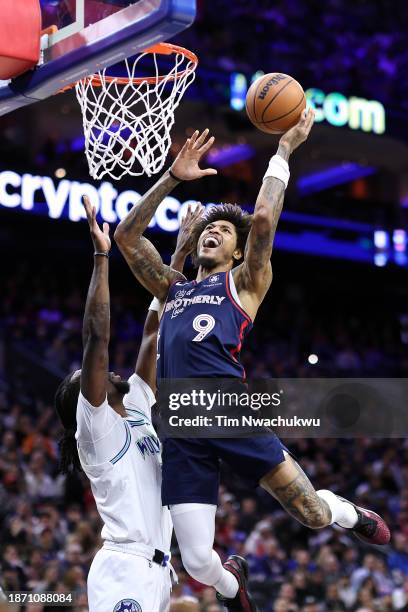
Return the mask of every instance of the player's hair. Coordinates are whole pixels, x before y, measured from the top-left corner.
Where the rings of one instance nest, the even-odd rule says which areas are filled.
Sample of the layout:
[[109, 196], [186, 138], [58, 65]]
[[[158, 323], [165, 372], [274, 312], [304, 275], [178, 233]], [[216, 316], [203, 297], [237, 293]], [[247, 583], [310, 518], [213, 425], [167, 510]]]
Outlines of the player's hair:
[[75, 377], [72, 381], [73, 371], [61, 382], [56, 392], [55, 399], [55, 408], [64, 428], [64, 432], [58, 443], [60, 452], [60, 471], [65, 474], [71, 471], [77, 471], [81, 470], [81, 466], [78, 454], [77, 445], [75, 435], [77, 425], [76, 418], [76, 413], [78, 400], [80, 389], [80, 376]]
[[192, 232], [192, 247], [193, 245], [192, 256], [193, 264], [197, 266], [197, 247], [199, 239], [206, 226], [217, 221], [228, 221], [234, 225], [237, 235], [237, 247], [244, 253], [245, 247], [250, 229], [252, 224], [252, 215], [242, 210], [238, 204], [224, 203], [223, 204], [211, 206], [197, 223]]

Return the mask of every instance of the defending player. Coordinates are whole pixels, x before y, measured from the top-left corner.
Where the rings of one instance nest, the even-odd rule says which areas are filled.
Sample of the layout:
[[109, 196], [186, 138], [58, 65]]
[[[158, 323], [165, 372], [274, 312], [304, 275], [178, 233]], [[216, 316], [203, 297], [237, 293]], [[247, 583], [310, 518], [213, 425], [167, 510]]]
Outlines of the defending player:
[[[271, 160], [260, 190], [252, 219], [234, 205], [216, 206], [197, 223], [195, 248], [198, 271], [196, 281], [189, 282], [179, 273], [164, 265], [157, 251], [142, 235], [163, 198], [182, 181], [192, 180], [216, 173], [214, 169], [200, 170], [199, 161], [212, 145], [214, 138], [207, 140], [208, 130], [199, 135], [197, 131], [187, 141], [172, 166], [118, 226], [114, 237], [137, 279], [160, 300], [168, 300], [161, 319], [158, 349], [158, 379], [220, 377], [243, 377], [244, 373], [239, 358], [242, 343], [272, 282], [270, 255], [289, 177], [288, 161], [292, 152], [307, 139], [314, 121], [313, 110], [303, 114], [298, 124], [281, 137], [277, 153]], [[219, 459], [224, 460], [253, 486], [260, 485], [276, 498], [291, 515], [308, 527], [317, 529], [336, 523], [375, 545], [389, 542], [389, 530], [381, 518], [373, 512], [358, 507], [327, 490], [315, 491], [309, 480], [275, 435], [242, 439], [166, 439], [164, 443], [162, 498], [164, 504], [170, 506], [174, 526], [185, 567], [194, 578], [216, 588], [228, 609], [248, 611], [255, 609], [247, 590], [247, 565], [243, 559], [232, 555], [223, 566], [216, 552], [212, 550], [218, 489]], [[175, 309], [176, 293], [182, 291], [195, 299], [177, 300], [183, 304]], [[207, 327], [197, 340], [197, 332], [203, 329], [203, 316]]]
[[[161, 503], [161, 468], [160, 445], [151, 421], [151, 407], [155, 403], [156, 373], [156, 351], [158, 320], [157, 311], [149, 310], [134, 374], [126, 381], [108, 370], [108, 348], [110, 332], [110, 302], [108, 278], [108, 257], [111, 245], [108, 224], [101, 231], [95, 219], [95, 210], [85, 197], [85, 207], [95, 251], [93, 274], [88, 293], [83, 326], [83, 339], [84, 351], [82, 369], [70, 374], [61, 384], [56, 395], [56, 408], [65, 430], [61, 446], [61, 466], [64, 472], [72, 465], [82, 468], [89, 478], [99, 513], [104, 523], [102, 534], [104, 545], [94, 558], [88, 577], [88, 596], [90, 612], [168, 612], [170, 603], [171, 578], [168, 565], [172, 529], [170, 513]], [[172, 265], [181, 269], [189, 250], [190, 231], [200, 211], [193, 213], [189, 210], [180, 231]]]

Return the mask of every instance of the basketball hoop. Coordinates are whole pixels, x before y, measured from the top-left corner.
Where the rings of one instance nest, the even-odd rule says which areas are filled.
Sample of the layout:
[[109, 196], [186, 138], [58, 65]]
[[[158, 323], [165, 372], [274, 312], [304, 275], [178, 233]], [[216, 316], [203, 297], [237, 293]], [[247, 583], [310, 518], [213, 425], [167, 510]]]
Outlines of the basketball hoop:
[[[85, 151], [89, 166], [90, 175], [95, 179], [100, 179], [106, 175], [117, 181], [126, 174], [137, 176], [144, 174], [151, 176], [163, 168], [171, 143], [170, 132], [174, 123], [174, 114], [186, 89], [194, 80], [198, 59], [194, 53], [179, 46], [167, 43], [160, 43], [148, 49], [131, 61], [126, 58], [125, 63], [127, 73], [126, 77], [106, 76], [106, 70], [90, 76], [76, 83], [76, 94], [82, 110], [85, 141]], [[140, 61], [148, 55], [152, 56], [155, 75], [148, 77], [140, 77], [136, 76]], [[159, 57], [164, 56], [174, 56], [174, 65], [167, 74], [160, 74], [158, 63]]]

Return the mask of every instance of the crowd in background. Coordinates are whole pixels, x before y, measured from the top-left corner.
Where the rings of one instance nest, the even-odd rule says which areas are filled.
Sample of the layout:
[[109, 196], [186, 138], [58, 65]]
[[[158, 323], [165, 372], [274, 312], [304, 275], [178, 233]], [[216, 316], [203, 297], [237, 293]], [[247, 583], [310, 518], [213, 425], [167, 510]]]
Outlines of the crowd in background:
[[[393, 1], [391, 10], [388, 0], [326, 0], [325, 4], [317, 0], [237, 0], [232, 3], [228, 0], [198, 0], [197, 18], [194, 27], [178, 36], [177, 42], [193, 48], [207, 67], [219, 67], [226, 70], [239, 70], [250, 73], [260, 69], [266, 70], [272, 59], [281, 72], [292, 74], [303, 81], [324, 83], [331, 91], [340, 91], [369, 96], [402, 110], [407, 108], [407, 81], [399, 77], [408, 69], [408, 54], [406, 42], [408, 19], [405, 3], [401, 0]], [[41, 0], [45, 26], [51, 23], [70, 24], [73, 19], [73, 2], [69, 0], [57, 3], [53, 0]], [[127, 6], [126, 2], [111, 2], [112, 5]]]
[[408, 26], [408, 16], [404, 1], [393, 2], [391, 11], [388, 0], [328, 0], [322, 4], [319, 0], [258, 0], [254, 1], [240, 0], [232, 3], [227, 0], [212, 2], [200, 1], [197, 21], [193, 30], [188, 30], [181, 35], [182, 43], [193, 48], [208, 66], [216, 66], [229, 70], [238, 70], [249, 74], [261, 69], [270, 73], [271, 63], [279, 67], [279, 71], [296, 76], [303, 83], [323, 83], [327, 91], [339, 91], [381, 101], [394, 108], [407, 109], [408, 80], [399, 78], [408, 69], [408, 52], [406, 42], [406, 33]]
[[[304, 376], [357, 376], [404, 377], [408, 371], [408, 355], [403, 340], [404, 326], [400, 311], [391, 309], [399, 306], [392, 297], [389, 301], [390, 310], [384, 311], [381, 305], [367, 314], [368, 304], [343, 303], [339, 294], [337, 307], [328, 296], [330, 289], [321, 288], [321, 294], [305, 285], [285, 282], [285, 274], [281, 272], [257, 317], [257, 322], [247, 340], [241, 357], [247, 372], [252, 378]], [[0, 328], [9, 342], [22, 345], [62, 373], [77, 369], [80, 365], [82, 354], [81, 334], [84, 303], [88, 278], [79, 280], [80, 269], [67, 258], [64, 262], [67, 267], [51, 273], [49, 260], [33, 273], [28, 262], [15, 265], [10, 275], [4, 281], [4, 294], [0, 307]], [[112, 330], [110, 351], [111, 365], [117, 373], [126, 376], [135, 359], [150, 298], [128, 274], [125, 287], [122, 280], [115, 282], [121, 286], [112, 290], [111, 310]], [[318, 363], [312, 365], [307, 361], [310, 354], [318, 355]], [[82, 270], [90, 269], [88, 257]], [[126, 267], [121, 259], [118, 266], [121, 271]], [[113, 283], [117, 276], [111, 273]]]
[[[406, 44], [406, 33], [408, 29], [408, 14], [404, 0], [395, 0], [392, 5], [386, 0], [328, 0], [323, 3], [318, 0], [239, 0], [232, 3], [228, 0], [199, 0], [195, 25], [178, 35], [174, 42], [190, 48], [198, 54], [200, 61], [196, 84], [185, 96], [185, 103], [192, 97], [208, 102], [208, 120], [213, 124], [214, 117], [226, 121], [221, 110], [229, 106], [229, 74], [233, 71], [242, 71], [249, 77], [259, 70], [266, 72], [279, 71], [292, 75], [307, 88], [320, 87], [325, 93], [340, 92], [347, 96], [358, 96], [370, 100], [379, 100], [387, 108], [387, 124], [394, 121], [395, 127], [392, 133], [402, 139], [405, 132], [404, 122], [408, 109], [408, 80], [402, 77], [408, 70], [408, 48]], [[22, 112], [8, 115], [1, 119], [0, 163], [14, 169], [22, 168], [41, 173], [52, 173], [58, 168], [65, 168], [71, 176], [87, 178], [88, 174], [83, 148], [79, 108], [73, 95], [65, 94], [56, 110], [45, 101], [33, 107], [39, 125], [46, 126], [48, 121], [43, 116], [59, 116], [61, 124], [71, 126], [68, 136], [55, 122], [52, 128], [38, 132], [30, 122], [30, 114]], [[64, 13], [73, 13], [71, 1], [60, 2], [59, 14], [56, 1], [42, 0], [45, 16], [48, 5], [50, 15], [58, 14], [62, 23]], [[233, 138], [244, 136], [240, 126]], [[219, 197], [225, 196], [218, 185]], [[176, 114], [176, 131], [180, 120]], [[244, 192], [240, 201], [246, 201]], [[369, 149], [364, 157], [370, 158]], [[27, 148], [27, 137], [31, 143]]]
[[[81, 272], [78, 261], [59, 274], [50, 272], [51, 261], [40, 267], [17, 262], [3, 279], [4, 293], [0, 308], [1, 380], [8, 382], [0, 393], [0, 506], [1, 586], [6, 590], [21, 590], [71, 592], [78, 593], [78, 611], [86, 611], [86, 578], [91, 559], [100, 545], [101, 524], [86, 477], [82, 474], [65, 477], [58, 472], [58, 439], [61, 431], [54, 415], [51, 400], [27, 391], [28, 380], [8, 371], [10, 351], [23, 349], [46, 372], [63, 375], [81, 365], [81, 330], [87, 275], [86, 265]], [[390, 610], [408, 610], [408, 444], [400, 439], [293, 439], [285, 440], [317, 488], [328, 488], [380, 513], [392, 527], [392, 545], [385, 550], [366, 548], [341, 528], [330, 528], [317, 532], [307, 530], [290, 517], [262, 490], [251, 491], [237, 478], [223, 472], [217, 517], [216, 548], [224, 559], [233, 552], [247, 557], [251, 570], [251, 585], [261, 612], [386, 612]], [[377, 308], [369, 316], [356, 305], [353, 317], [342, 310], [341, 302], [318, 312], [302, 286], [294, 284], [274, 293], [273, 300], [265, 304], [242, 358], [251, 377], [302, 376], [376, 376], [406, 376], [407, 360], [399, 320]], [[134, 364], [148, 298], [128, 276], [126, 286], [112, 288], [112, 322], [111, 369], [128, 376]], [[172, 596], [188, 595], [196, 599], [199, 612], [219, 612], [213, 590], [196, 583], [184, 571], [174, 542], [174, 564], [180, 579]], [[319, 355], [319, 362], [313, 366], [306, 359], [311, 352]]]
[[[325, 440], [289, 440], [289, 445], [317, 487], [331, 489], [381, 513], [392, 527], [393, 545], [385, 551], [366, 548], [341, 529], [328, 529], [317, 532], [308, 531], [289, 517], [263, 491], [251, 492], [228, 473], [224, 474], [217, 517], [216, 547], [224, 559], [231, 553], [243, 554], [250, 562], [252, 587], [262, 612], [310, 612], [351, 610], [360, 611], [408, 610], [408, 444], [400, 440]], [[28, 402], [4, 393], [1, 397], [0, 484], [1, 584], [5, 590], [76, 592], [86, 610], [85, 584], [89, 565], [100, 544], [101, 525], [85, 475], [64, 477], [58, 473], [58, 427], [51, 407], [40, 400]], [[218, 610], [213, 591], [202, 587], [187, 576], [181, 567], [175, 546], [175, 563], [180, 581], [174, 592], [175, 597], [185, 594], [199, 598], [202, 611], [211, 612]]]
[[[384, 550], [369, 549], [356, 541], [350, 534], [339, 528], [330, 528], [316, 532], [307, 530], [290, 517], [262, 490], [250, 491], [227, 473], [223, 475], [217, 514], [216, 548], [224, 560], [231, 553], [243, 555], [250, 561], [251, 586], [261, 612], [338, 612], [348, 610], [356, 612], [385, 612], [393, 610], [408, 610], [408, 444], [399, 439], [389, 440], [362, 439], [342, 440], [313, 440], [289, 441], [290, 450], [297, 455], [317, 488], [329, 488], [381, 513], [390, 525], [393, 533], [392, 545]], [[86, 611], [86, 579], [89, 566], [96, 551], [101, 545], [101, 524], [86, 477], [82, 474], [65, 477], [58, 473], [58, 428], [51, 408], [40, 401], [32, 402], [30, 409], [22, 403], [3, 394], [0, 401], [1, 419], [0, 455], [0, 504], [1, 586], [8, 591], [32, 590], [39, 593], [47, 591], [77, 594], [77, 610]], [[174, 541], [173, 560], [180, 582], [174, 589], [173, 596], [190, 595], [198, 600], [200, 612], [220, 611], [213, 590], [194, 582], [184, 571]]]

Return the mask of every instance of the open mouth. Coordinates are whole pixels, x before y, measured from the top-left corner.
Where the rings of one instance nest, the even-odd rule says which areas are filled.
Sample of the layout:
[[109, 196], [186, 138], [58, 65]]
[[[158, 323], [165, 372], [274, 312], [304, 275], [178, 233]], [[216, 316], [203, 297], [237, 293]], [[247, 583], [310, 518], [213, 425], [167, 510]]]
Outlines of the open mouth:
[[212, 235], [208, 236], [207, 236], [203, 242], [203, 247], [208, 248], [215, 248], [219, 246], [220, 246], [220, 240], [216, 237]]

